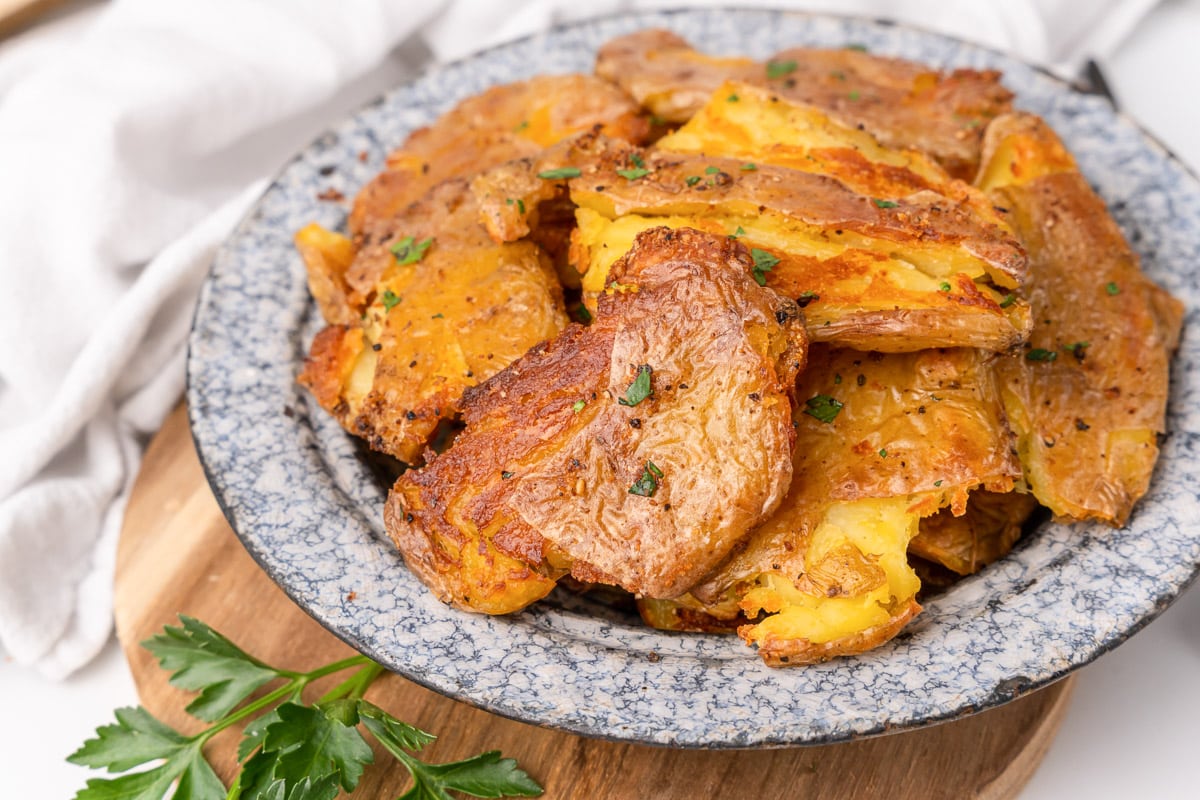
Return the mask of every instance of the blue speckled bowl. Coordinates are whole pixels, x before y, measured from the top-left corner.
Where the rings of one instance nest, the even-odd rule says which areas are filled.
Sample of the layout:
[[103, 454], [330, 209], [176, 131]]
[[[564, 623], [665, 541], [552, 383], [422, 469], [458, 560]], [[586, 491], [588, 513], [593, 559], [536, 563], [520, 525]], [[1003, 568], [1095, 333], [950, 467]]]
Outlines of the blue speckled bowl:
[[[190, 344], [188, 401], [194, 436], [213, 491], [248, 550], [297, 603], [338, 636], [390, 668], [434, 690], [509, 717], [593, 736], [675, 746], [738, 747], [829, 742], [929, 724], [992, 706], [1061, 677], [1121, 642], [1160, 612], [1194, 577], [1200, 557], [1200, 331], [1195, 324], [1200, 270], [1200, 187], [1184, 167], [1102, 99], [1082, 95], [1019, 61], [947, 38], [883, 23], [765, 11], [697, 11], [634, 15], [577, 25], [512, 43], [437, 70], [379, 100], [316, 141], [291, 161], [222, 248], [201, 295]], [[944, 65], [1002, 69], [1021, 106], [1045, 116], [1061, 134], [1142, 255], [1147, 272], [1188, 304], [1188, 325], [1173, 376], [1168, 436], [1150, 492], [1122, 531], [1096, 525], [1044, 524], [1009, 556], [931, 601], [919, 618], [891, 643], [862, 656], [805, 668], [769, 669], [735, 637], [665, 634], [646, 628], [634, 617], [561, 590], [524, 613], [498, 619], [458, 612], [438, 602], [408, 571], [384, 533], [380, 515], [386, 493], [355, 444], [294, 382], [308, 343], [321, 324], [290, 237], [312, 219], [334, 229], [344, 224], [345, 207], [315, 197], [329, 187], [350, 196], [382, 166], [386, 152], [456, 102], [489, 86], [542, 73], [590, 71], [596, 48], [609, 38], [647, 26], [671, 27], [706, 51], [765, 55], [789, 45], [864, 43], [873, 51]]]

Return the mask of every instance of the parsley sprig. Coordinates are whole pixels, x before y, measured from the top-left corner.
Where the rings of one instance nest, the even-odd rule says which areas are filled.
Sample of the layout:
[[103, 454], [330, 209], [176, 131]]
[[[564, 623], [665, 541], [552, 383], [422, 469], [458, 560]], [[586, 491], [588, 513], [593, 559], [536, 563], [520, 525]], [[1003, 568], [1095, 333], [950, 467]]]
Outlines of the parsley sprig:
[[[396, 719], [363, 697], [367, 689], [385, 670], [365, 656], [349, 657], [303, 673], [270, 666], [250, 655], [201, 621], [181, 615], [182, 627], [169, 627], [143, 644], [171, 674], [170, 684], [198, 694], [186, 711], [213, 725], [188, 737], [160, 722], [141, 706], [115, 710], [116, 723], [100, 727], [68, 760], [76, 764], [123, 774], [115, 778], [92, 778], [74, 800], [161, 800], [174, 784], [172, 800], [333, 800], [341, 790], [352, 793], [374, 755], [358, 725], [362, 725], [409, 770], [414, 784], [399, 800], [451, 800], [450, 790], [478, 797], [539, 796], [543, 789], [512, 761], [492, 750], [462, 761], [431, 765], [412, 755], [434, 740], [434, 735]], [[241, 768], [227, 791], [202, 752], [207, 742], [220, 731], [248, 719], [237, 753]], [[310, 705], [303, 702], [302, 693], [314, 681], [352, 668], [355, 672]], [[278, 680], [282, 684], [246, 703], [256, 691]], [[159, 761], [145, 771], [128, 771]]]

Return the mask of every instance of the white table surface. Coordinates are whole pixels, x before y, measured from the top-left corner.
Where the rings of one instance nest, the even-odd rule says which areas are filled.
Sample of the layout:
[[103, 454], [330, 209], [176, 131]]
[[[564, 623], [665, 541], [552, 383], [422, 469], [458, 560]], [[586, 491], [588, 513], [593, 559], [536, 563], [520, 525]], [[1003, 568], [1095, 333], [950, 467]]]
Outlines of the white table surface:
[[[1081, 671], [1072, 703], [1056, 741], [1022, 796], [1023, 800], [1179, 798], [1200, 798], [1200, 589], [1193, 587], [1157, 620], [1124, 645]], [[0, 726], [0, 797], [35, 800], [72, 797], [95, 772], [68, 764], [63, 759], [100, 725], [112, 722], [112, 708], [137, 703], [135, 688], [120, 649], [113, 640], [97, 660], [64, 683], [54, 683], [7, 660], [0, 662], [0, 705], [4, 719]], [[1163, 141], [1187, 164], [1200, 166], [1200, 0], [1167, 0], [1149, 15], [1119, 51], [1102, 66], [1123, 109]]]

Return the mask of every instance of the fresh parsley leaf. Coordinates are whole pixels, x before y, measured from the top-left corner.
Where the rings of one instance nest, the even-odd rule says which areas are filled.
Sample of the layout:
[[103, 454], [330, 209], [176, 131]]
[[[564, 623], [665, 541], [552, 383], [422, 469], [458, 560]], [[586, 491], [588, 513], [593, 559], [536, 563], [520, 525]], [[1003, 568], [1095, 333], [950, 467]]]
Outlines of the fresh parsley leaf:
[[630, 161], [635, 165], [633, 166], [640, 168], [644, 168], [645, 164], [642, 156], [637, 153], [633, 153], [630, 157]]
[[875, 206], [882, 209], [898, 208], [898, 203], [893, 201], [875, 198], [872, 198], [872, 201]]
[[547, 170], [537, 173], [538, 178], [550, 180], [566, 179], [579, 177], [582, 173], [580, 168], [576, 167], [564, 167], [560, 168]]
[[807, 307], [812, 302], [820, 299], [820, 294], [812, 290], [806, 290], [797, 297], [796, 300], [797, 304], [802, 308]]
[[861, 96], [860, 91], [854, 90], [847, 94], [847, 97], [850, 101], [855, 102], [859, 100]]
[[359, 714], [362, 721], [376, 738], [390, 750], [393, 746], [409, 750], [417, 751], [436, 740], [436, 736], [395, 718], [379, 707], [365, 700], [359, 702]]
[[752, 162], [748, 162], [742, 164], [740, 168], [741, 171], [757, 171], [757, 165]]
[[832, 423], [845, 405], [829, 395], [819, 394], [806, 400], [804, 413], [824, 423]]
[[575, 414], [579, 413], [586, 407], [587, 403], [585, 400], [577, 400], [572, 404], [572, 409]]
[[288, 702], [278, 707], [279, 720], [268, 726], [262, 748], [265, 753], [280, 752], [273, 777], [283, 779], [289, 790], [305, 778], [324, 778], [329, 775], [337, 775], [338, 782], [345, 791], [350, 792], [357, 786], [365, 765], [373, 762], [373, 752], [358, 730], [327, 714], [322, 709]]
[[651, 171], [643, 167], [637, 167], [639, 168], [627, 169], [620, 169], [616, 170], [617, 174], [631, 181], [637, 180], [649, 174]]
[[716, 166], [711, 165], [705, 168], [705, 174], [714, 175], [720, 172], [720, 168]]
[[430, 246], [434, 243], [434, 238], [430, 237], [418, 243], [412, 236], [406, 236], [389, 247], [399, 265], [403, 265], [416, 263], [422, 260]]
[[639, 365], [635, 378], [627, 388], [624, 397], [618, 398], [618, 404], [626, 406], [636, 406], [652, 394], [652, 387], [651, 383], [652, 369], [649, 365]]
[[767, 79], [777, 79], [790, 74], [798, 69], [798, 63], [794, 60], [788, 60], [784, 61], [769, 61], [766, 66]]
[[1033, 348], [1026, 353], [1026, 359], [1030, 361], [1052, 362], [1056, 360], [1058, 354], [1054, 351], [1041, 348]]
[[733, 233], [729, 235], [729, 238], [736, 239], [747, 235], [743, 227], [739, 225]]
[[1120, 289], [1119, 285], [1115, 282], [1110, 282], [1104, 287], [1108, 295], [1113, 296], [1120, 294]]
[[1010, 292], [1005, 295], [999, 303], [999, 308], [1007, 308], [1011, 306], [1016, 300], [1015, 294]]
[[939, 284], [939, 291], [947, 293], [951, 291], [952, 287], [949, 282], [944, 281]]
[[859, 43], [852, 43], [844, 46], [844, 49], [848, 50], [861, 52], [865, 53], [869, 51], [868, 47], [866, 45]]
[[501, 471], [501, 477], [504, 481], [513, 477], [514, 473], [510, 471]]
[[280, 677], [280, 673], [248, 655], [227, 639], [200, 621], [180, 614], [182, 628], [167, 626], [162, 633], [142, 644], [156, 657], [163, 668], [172, 672], [169, 682], [176, 687], [201, 693], [185, 708], [190, 714], [206, 721], [213, 721], [227, 714], [254, 691], [272, 679]]
[[390, 311], [394, 307], [401, 302], [402, 298], [395, 294], [392, 290], [389, 289], [384, 291], [381, 297], [381, 301], [386, 311]]
[[779, 263], [780, 259], [769, 252], [756, 248], [752, 248], [751, 253], [753, 260], [752, 276], [756, 283], [761, 286], [766, 286], [766, 273], [769, 272]]
[[703, 179], [699, 176], [688, 176], [685, 178], [685, 182], [688, 187], [694, 186]]
[[740, 98], [736, 93], [731, 93], [726, 99], [727, 102], [734, 103], [739, 102]]
[[642, 474], [636, 482], [628, 489], [628, 493], [645, 497], [653, 497], [658, 488], [658, 479], [663, 478], [663, 472], [650, 461], [647, 461]]
[[[75, 800], [162, 800], [172, 783], [178, 779], [179, 783], [172, 795], [172, 800], [221, 800], [226, 797], [226, 789], [202, 755], [198, 743], [189, 742], [173, 756], [160, 765], [146, 771], [128, 774], [115, 778], [99, 778], [89, 779], [85, 788], [76, 794]], [[120, 771], [114, 767], [109, 771]]]
[[886, 448], [881, 448], [879, 451], [879, 455], [882, 459], [887, 457], [887, 452]]
[[581, 302], [575, 309], [575, 318], [581, 323], [585, 325], [590, 325], [593, 320], [593, 316], [587, 306]]
[[114, 711], [117, 724], [102, 726], [96, 730], [97, 737], [87, 741], [67, 759], [70, 763], [95, 768], [106, 768], [112, 772], [122, 772], [154, 760], [169, 758], [188, 746], [188, 739], [156, 719], [143, 706], [119, 708]]

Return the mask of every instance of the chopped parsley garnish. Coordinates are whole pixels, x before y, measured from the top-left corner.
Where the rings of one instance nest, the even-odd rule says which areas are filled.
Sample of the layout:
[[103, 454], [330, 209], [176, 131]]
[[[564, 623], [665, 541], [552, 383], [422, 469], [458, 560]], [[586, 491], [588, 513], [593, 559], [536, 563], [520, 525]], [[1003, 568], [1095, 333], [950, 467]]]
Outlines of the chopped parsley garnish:
[[746, 234], [746, 233], [743, 227], [739, 225], [733, 233], [729, 235], [729, 238], [734, 239], [740, 238]]
[[1114, 296], [1120, 293], [1120, 288], [1116, 282], [1110, 282], [1106, 285], [1105, 289], [1108, 295]]
[[848, 93], [847, 98], [851, 101], [858, 101], [861, 96], [860, 91], [855, 90]]
[[828, 395], [818, 394], [805, 401], [804, 413], [824, 423], [832, 423], [844, 406], [840, 401]]
[[647, 461], [642, 474], [638, 480], [629, 488], [628, 493], [644, 497], [653, 497], [658, 488], [658, 480], [664, 477], [663, 472], [651, 461]]
[[999, 308], [1007, 308], [1011, 306], [1016, 301], [1016, 297], [1014, 293], [1008, 293], [999, 303]]
[[886, 458], [887, 456], [887, 452], [886, 448], [881, 448], [878, 452], [879, 456], [882, 458]]
[[575, 315], [579, 322], [585, 325], [590, 325], [593, 319], [593, 316], [588, 308], [582, 303], [580, 303], [575, 311]]
[[649, 117], [649, 121], [652, 126], [663, 127], [667, 125], [666, 120], [660, 116], [656, 115], [652, 115]]
[[525, 205], [522, 199], [506, 198], [506, 204], [510, 206], [515, 204], [520, 214], [525, 215]]
[[1026, 353], [1026, 359], [1030, 361], [1052, 362], [1057, 359], [1057, 352], [1041, 348], [1034, 348]]
[[416, 263], [422, 260], [430, 246], [434, 243], [434, 239], [431, 237], [417, 243], [412, 236], [407, 236], [390, 246], [390, 250], [396, 259], [397, 263], [403, 265]]
[[581, 176], [581, 170], [577, 167], [564, 167], [560, 168], [548, 170], [537, 173], [537, 177], [541, 179], [553, 180], [575, 178]]
[[952, 288], [950, 283], [944, 281], [939, 284], [939, 290], [943, 292], [950, 292]]
[[575, 414], [579, 413], [586, 407], [587, 403], [585, 400], [577, 400], [572, 404], [572, 409]]
[[1082, 341], [1062, 346], [1064, 350], [1072, 353], [1079, 357], [1080, 352], [1090, 346], [1090, 343], [1086, 341]]
[[816, 292], [811, 290], [807, 290], [800, 294], [796, 299], [797, 304], [802, 308], [806, 307], [812, 302], [820, 299], [820, 295]]
[[777, 79], [790, 74], [796, 70], [799, 64], [794, 60], [789, 60], [785, 61], [769, 61], [766, 66], [767, 79]]
[[726, 99], [726, 101], [732, 103], [739, 102], [740, 98], [736, 93], [731, 93]]
[[685, 178], [685, 182], [688, 187], [694, 186], [703, 179], [699, 176], [689, 176]]
[[893, 201], [875, 198], [871, 198], [873, 203], [877, 207], [883, 209], [896, 208], [899, 204]]
[[382, 303], [386, 311], [390, 311], [394, 307], [401, 302], [402, 298], [390, 290], [385, 290], [381, 297]]
[[754, 247], [751, 251], [754, 264], [752, 270], [752, 276], [756, 283], [761, 286], [766, 286], [766, 273], [770, 271], [779, 263], [780, 259], [772, 254], [766, 251]]
[[711, 175], [716, 174], [720, 172], [719, 168], [715, 166], [708, 166], [705, 170], [705, 174]]
[[752, 162], [748, 162], [741, 165], [740, 170], [743, 171], [757, 171], [757, 165]]
[[617, 174], [631, 181], [637, 180], [649, 174], [650, 170], [643, 167], [637, 167], [639, 168], [627, 169], [622, 169], [616, 170]]
[[643, 159], [641, 155], [637, 153], [633, 153], [630, 157], [630, 161], [635, 165], [633, 166], [640, 168], [644, 168], [645, 164]]
[[638, 372], [632, 383], [627, 387], [624, 397], [618, 399], [618, 404], [632, 407], [637, 405], [652, 394], [651, 378], [652, 368], [648, 365], [643, 364], [638, 367]]
[[521, 132], [529, 128], [529, 124], [530, 124], [528, 120], [524, 120], [514, 127], [514, 132]]
[[844, 49], [849, 50], [860, 52], [864, 52], [864, 53], [869, 51], [867, 46], [863, 44], [859, 43], [853, 43], [845, 45]]
[[444, 314], [439, 312], [431, 317], [433, 319], [440, 319], [444, 318]]
[[501, 478], [507, 480], [513, 477], [514, 473], [509, 471], [501, 471]]
[[830, 73], [830, 77], [837, 80], [842, 81], [846, 81], [846, 76], [844, 72], [840, 70], [835, 70]]
[[943, 480], [939, 479], [933, 483], [934, 487], [939, 487], [943, 484]]

